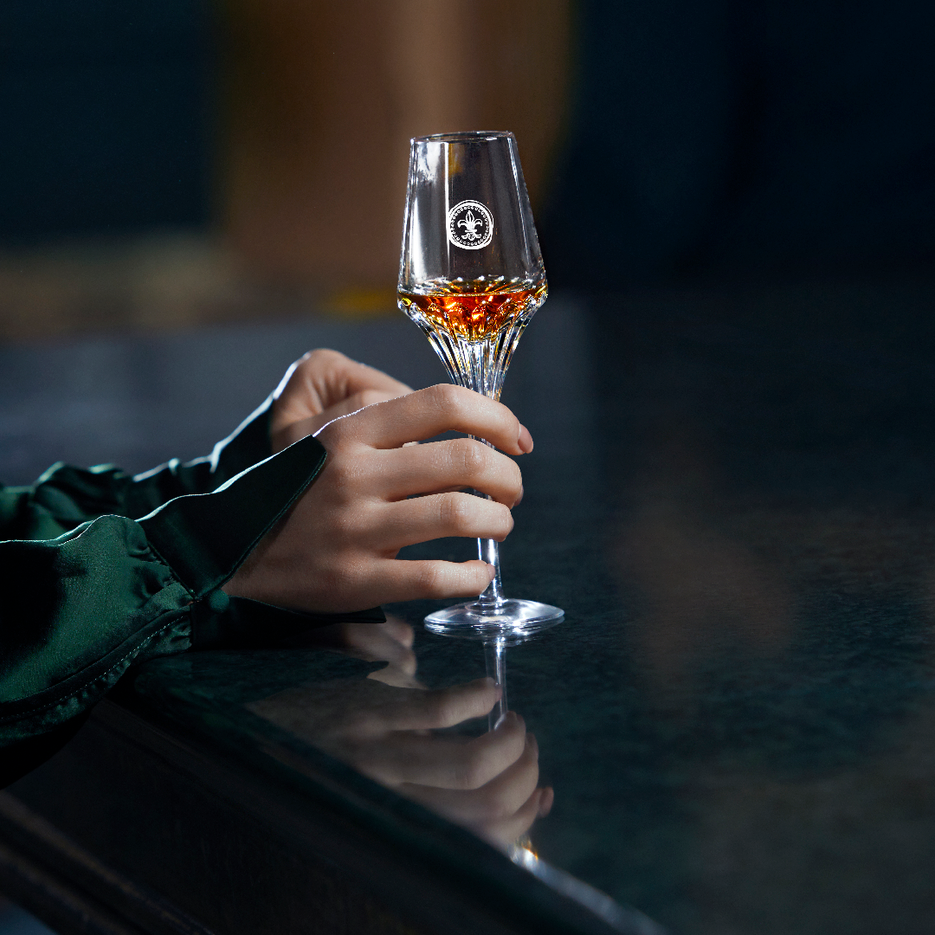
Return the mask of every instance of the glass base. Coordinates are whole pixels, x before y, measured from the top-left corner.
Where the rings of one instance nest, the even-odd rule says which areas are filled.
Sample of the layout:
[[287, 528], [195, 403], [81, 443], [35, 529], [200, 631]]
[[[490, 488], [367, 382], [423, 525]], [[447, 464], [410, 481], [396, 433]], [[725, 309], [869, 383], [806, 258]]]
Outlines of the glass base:
[[562, 622], [565, 612], [554, 606], [530, 600], [505, 599], [496, 603], [473, 601], [446, 608], [428, 615], [425, 619], [425, 625], [428, 630], [439, 634], [479, 639], [498, 637], [522, 636], [543, 630]]

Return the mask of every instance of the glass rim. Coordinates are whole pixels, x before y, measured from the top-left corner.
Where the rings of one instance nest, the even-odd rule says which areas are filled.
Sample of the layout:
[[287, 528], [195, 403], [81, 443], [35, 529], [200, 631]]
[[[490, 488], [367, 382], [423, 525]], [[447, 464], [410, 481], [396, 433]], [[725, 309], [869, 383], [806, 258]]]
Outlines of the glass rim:
[[453, 143], [469, 141], [491, 141], [507, 139], [516, 139], [511, 131], [458, 131], [447, 133], [440, 133], [414, 137], [410, 139], [410, 144], [429, 143]]

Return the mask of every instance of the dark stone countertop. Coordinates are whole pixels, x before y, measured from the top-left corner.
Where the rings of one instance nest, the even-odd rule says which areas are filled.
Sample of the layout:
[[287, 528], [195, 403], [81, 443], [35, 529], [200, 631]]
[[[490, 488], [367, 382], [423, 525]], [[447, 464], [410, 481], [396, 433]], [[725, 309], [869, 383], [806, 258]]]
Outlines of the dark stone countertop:
[[[507, 653], [509, 702], [539, 739], [541, 781], [555, 788], [554, 808], [529, 830], [539, 858], [683, 935], [929, 932], [935, 915], [935, 639], [935, 374], [931, 283], [894, 281], [616, 297], [552, 298], [534, 320], [518, 349], [503, 398], [532, 430], [537, 450], [522, 461], [526, 494], [502, 553], [505, 591], [563, 606], [566, 622]], [[310, 322], [0, 348], [5, 480], [21, 481], [53, 459], [121, 460], [142, 469], [168, 454], [198, 455], [264, 396], [286, 364], [309, 346], [330, 344], [420, 386], [443, 377], [417, 330], [403, 320], [354, 325]], [[304, 742], [323, 737], [320, 712], [371, 692], [363, 678], [377, 667], [315, 650], [199, 653], [151, 662], [135, 675], [133, 704], [252, 745], [261, 757], [285, 743], [299, 772]], [[388, 608], [415, 627], [419, 679], [430, 688], [460, 683], [485, 674], [480, 644], [430, 635], [420, 627], [427, 602]], [[470, 558], [472, 543], [445, 540], [412, 549], [411, 554]], [[180, 427], [181, 407], [202, 393], [207, 405]]]

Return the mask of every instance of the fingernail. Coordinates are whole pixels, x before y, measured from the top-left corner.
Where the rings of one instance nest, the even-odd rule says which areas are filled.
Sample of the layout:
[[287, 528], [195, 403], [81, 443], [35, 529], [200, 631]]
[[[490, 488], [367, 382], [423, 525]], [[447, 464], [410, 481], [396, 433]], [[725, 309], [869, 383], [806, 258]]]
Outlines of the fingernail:
[[514, 508], [520, 504], [523, 498], [524, 494], [524, 490], [521, 486], [521, 489], [519, 495], [512, 505], [511, 509]]
[[551, 811], [554, 801], [554, 789], [551, 787], [545, 787], [542, 792], [540, 799], [538, 814], [539, 817], [545, 817]]
[[477, 679], [473, 684], [479, 688], [482, 688], [488, 690], [492, 688], [495, 690], [496, 698], [499, 699], [502, 695], [502, 687], [496, 683], [494, 679], [490, 677], [484, 677], [486, 678]]
[[534, 734], [530, 733], [527, 736], [527, 743], [534, 755], [538, 758], [539, 752], [538, 744]]
[[532, 437], [528, 429], [524, 425], [520, 424], [520, 431], [518, 441], [518, 445], [523, 453], [529, 453], [533, 450], [534, 444]]
[[514, 711], [508, 711], [502, 718], [497, 726], [497, 729], [505, 729], [509, 727], [513, 727], [517, 722], [518, 716]]

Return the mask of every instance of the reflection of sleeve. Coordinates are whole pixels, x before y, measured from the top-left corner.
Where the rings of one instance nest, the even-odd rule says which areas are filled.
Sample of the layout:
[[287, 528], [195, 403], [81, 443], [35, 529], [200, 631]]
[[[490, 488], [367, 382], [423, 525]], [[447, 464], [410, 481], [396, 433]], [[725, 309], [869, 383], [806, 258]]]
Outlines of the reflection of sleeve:
[[[25, 744], [79, 717], [116, 682], [132, 662], [188, 649], [201, 641], [198, 630], [203, 625], [217, 639], [217, 615], [227, 607], [227, 596], [217, 589], [229, 578], [257, 542], [313, 480], [325, 461], [325, 451], [314, 437], [305, 438], [284, 451], [250, 466], [253, 449], [240, 436], [196, 466], [171, 464], [136, 481], [112, 470], [83, 472], [59, 467], [43, 476], [36, 488], [0, 488], [0, 549], [0, 748]], [[119, 512], [122, 506], [139, 516], [136, 506], [181, 492], [137, 520]], [[12, 750], [0, 753], [0, 779], [8, 767]]]

